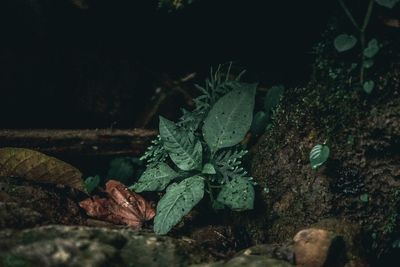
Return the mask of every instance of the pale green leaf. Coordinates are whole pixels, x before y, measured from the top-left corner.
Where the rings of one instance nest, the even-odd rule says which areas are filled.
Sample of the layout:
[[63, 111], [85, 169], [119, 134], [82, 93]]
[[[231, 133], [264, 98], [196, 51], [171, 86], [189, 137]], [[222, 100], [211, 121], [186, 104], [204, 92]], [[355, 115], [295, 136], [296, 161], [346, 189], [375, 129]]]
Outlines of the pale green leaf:
[[400, 0], [375, 0], [375, 2], [382, 6], [392, 9]]
[[213, 153], [221, 148], [230, 147], [239, 143], [245, 136], [251, 125], [253, 114], [255, 93], [257, 85], [255, 84], [244, 84], [242, 83], [240, 88], [236, 88], [219, 99], [211, 109], [206, 118], [202, 129], [204, 138], [210, 148], [211, 152]]
[[326, 162], [327, 158], [328, 159], [330, 152], [329, 146], [325, 145], [317, 144], [319, 145], [314, 146], [311, 151], [309, 157], [311, 165], [313, 169], [316, 169]]
[[237, 177], [228, 182], [224, 184], [217, 198], [217, 201], [233, 210], [240, 211], [246, 210], [253, 209], [255, 192], [252, 183], [246, 178], [241, 177]]
[[378, 41], [375, 39], [371, 39], [368, 43], [367, 47], [365, 48], [363, 52], [364, 56], [369, 57], [367, 58], [372, 58], [378, 53], [380, 48], [379, 45]]
[[216, 171], [213, 165], [214, 164], [208, 163], [207, 163], [203, 166], [202, 173], [207, 174], [216, 174]]
[[157, 204], [157, 213], [154, 219], [154, 230], [156, 234], [164, 235], [168, 233], [185, 215], [189, 213], [192, 208], [203, 198], [204, 192], [204, 179], [199, 176], [194, 176], [184, 180], [178, 184], [173, 184], [167, 188], [166, 193]]
[[349, 50], [355, 46], [357, 42], [357, 39], [352, 35], [345, 34], [341, 34], [337, 36], [334, 41], [334, 45], [337, 51], [339, 52], [343, 52]]
[[163, 143], [164, 148], [168, 153], [171, 159], [180, 169], [185, 171], [197, 169], [201, 167], [202, 161], [202, 147], [200, 141], [196, 140], [193, 133], [184, 129], [179, 128], [176, 124], [160, 116], [160, 120], [159, 127], [161, 139]]
[[151, 191], [159, 191], [164, 190], [169, 183], [174, 179], [178, 177], [178, 173], [176, 172], [165, 163], [161, 163], [150, 167], [142, 174], [137, 183], [130, 188], [136, 192]]
[[372, 91], [375, 85], [375, 82], [373, 80], [369, 80], [369, 81], [364, 82], [363, 86], [363, 90], [368, 94], [370, 94]]

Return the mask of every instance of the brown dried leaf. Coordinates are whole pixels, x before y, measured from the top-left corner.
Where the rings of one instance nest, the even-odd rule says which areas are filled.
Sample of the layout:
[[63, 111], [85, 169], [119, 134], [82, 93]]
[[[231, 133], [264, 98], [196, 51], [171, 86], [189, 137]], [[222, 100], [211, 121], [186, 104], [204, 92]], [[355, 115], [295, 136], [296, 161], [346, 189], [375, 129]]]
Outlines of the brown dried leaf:
[[106, 184], [106, 188], [107, 198], [102, 198], [96, 197], [85, 199], [78, 204], [86, 211], [87, 215], [101, 220], [105, 220], [117, 224], [124, 224], [136, 229], [140, 229], [145, 221], [151, 220], [155, 215], [155, 211], [151, 204], [138, 194], [129, 190], [126, 186], [119, 182], [114, 180], [109, 180]]
[[78, 169], [62, 161], [39, 152], [22, 148], [0, 148], [0, 176], [19, 177], [38, 182], [42, 182], [49, 183], [66, 185], [82, 191], [84, 191], [84, 183], [82, 179], [82, 175]]

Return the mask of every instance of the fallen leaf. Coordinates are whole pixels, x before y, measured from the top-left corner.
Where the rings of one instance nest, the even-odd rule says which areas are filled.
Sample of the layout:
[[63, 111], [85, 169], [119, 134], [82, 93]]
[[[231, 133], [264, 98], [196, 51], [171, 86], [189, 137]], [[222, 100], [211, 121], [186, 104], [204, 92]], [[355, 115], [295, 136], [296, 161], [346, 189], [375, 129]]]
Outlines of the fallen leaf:
[[42, 153], [32, 150], [21, 148], [0, 148], [0, 176], [15, 177], [24, 178], [32, 181], [49, 183], [66, 185], [82, 191], [84, 191], [84, 183], [81, 172], [73, 166], [53, 157], [48, 156]]
[[155, 211], [151, 204], [138, 194], [130, 190], [123, 184], [115, 180], [109, 180], [106, 184], [105, 192], [107, 193], [107, 198], [101, 198], [96, 196], [92, 198], [85, 199], [78, 204], [86, 211], [87, 215], [98, 219], [108, 221], [117, 224], [124, 224], [136, 229], [140, 229], [145, 221], [151, 220], [155, 215]]

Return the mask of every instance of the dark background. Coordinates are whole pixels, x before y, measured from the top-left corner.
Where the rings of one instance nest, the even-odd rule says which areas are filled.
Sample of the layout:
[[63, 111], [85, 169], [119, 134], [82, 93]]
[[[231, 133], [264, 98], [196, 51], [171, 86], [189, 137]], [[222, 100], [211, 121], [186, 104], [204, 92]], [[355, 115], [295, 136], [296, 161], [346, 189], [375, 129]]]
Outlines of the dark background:
[[143, 108], [164, 76], [179, 78], [188, 73], [197, 72], [199, 79], [208, 73], [210, 66], [231, 61], [248, 70], [249, 78], [268, 86], [279, 82], [289, 86], [303, 84], [309, 77], [313, 60], [312, 46], [318, 42], [337, 5], [336, 1], [311, 0], [307, 1], [266, 1], [200, 0], [184, 9], [173, 13], [157, 8], [157, 2], [146, 0], [98, 0], [89, 2], [89, 9], [81, 10], [69, 0], [3, 0], [0, 9], [1, 38], [0, 43], [0, 128], [82, 128], [105, 127], [116, 121], [118, 127], [133, 127], [136, 116]]

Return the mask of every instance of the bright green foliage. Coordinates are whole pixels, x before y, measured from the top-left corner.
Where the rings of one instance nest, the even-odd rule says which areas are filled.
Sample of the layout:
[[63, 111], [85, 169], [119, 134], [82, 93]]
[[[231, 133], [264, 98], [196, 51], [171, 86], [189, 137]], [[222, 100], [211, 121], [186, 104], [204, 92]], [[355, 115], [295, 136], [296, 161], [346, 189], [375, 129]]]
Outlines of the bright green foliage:
[[380, 48], [379, 45], [378, 41], [374, 38], [375, 39], [371, 39], [368, 43], [368, 46], [364, 49], [363, 54], [368, 58], [372, 58], [378, 53]]
[[210, 148], [212, 153], [214, 153], [222, 148], [234, 146], [240, 142], [245, 136], [251, 125], [254, 106], [254, 101], [256, 88], [256, 84], [248, 84], [239, 89], [236, 89], [228, 93], [219, 99], [212, 108], [204, 122], [203, 133], [204, 138]]
[[162, 235], [168, 233], [172, 227], [178, 223], [203, 197], [204, 193], [204, 179], [199, 176], [194, 176], [184, 180], [178, 184], [173, 184], [168, 187], [165, 196], [158, 202], [157, 209], [157, 214], [154, 220], [154, 230], [156, 234], [160, 234]]
[[100, 176], [96, 175], [97, 176], [91, 176], [85, 179], [84, 184], [85, 182], [85, 188], [88, 194], [91, 194], [95, 188], [97, 188], [100, 182]]
[[392, 9], [396, 4], [400, 2], [400, 0], [375, 0], [375, 2], [382, 6]]
[[230, 209], [239, 211], [253, 209], [254, 197], [255, 192], [252, 184], [249, 180], [244, 177], [236, 177], [225, 184], [224, 184], [217, 198], [218, 202], [229, 207]]
[[341, 34], [337, 36], [334, 41], [334, 45], [337, 51], [339, 52], [343, 52], [349, 50], [355, 46], [357, 42], [357, 39], [352, 35], [345, 34]]
[[161, 139], [161, 138], [158, 134], [157, 138], [152, 141], [152, 145], [148, 147], [145, 153], [139, 160], [146, 161], [148, 166], [153, 165], [160, 162], [164, 162], [165, 161], [167, 157], [167, 153], [163, 146]]
[[329, 146], [325, 145], [317, 144], [319, 145], [314, 146], [311, 151], [309, 157], [312, 168], [312, 169], [316, 169], [326, 162], [327, 158], [328, 159], [330, 152]]
[[369, 81], [364, 82], [363, 86], [363, 90], [368, 94], [370, 94], [372, 91], [375, 85], [375, 82], [373, 80], [369, 80]]
[[164, 190], [171, 181], [180, 175], [176, 172], [165, 163], [162, 162], [157, 165], [151, 166], [144, 172], [138, 181], [132, 188], [135, 192], [152, 191], [159, 191]]
[[245, 150], [229, 150], [227, 151], [223, 151], [217, 155], [216, 154], [215, 160], [215, 164], [218, 170], [221, 175], [218, 182], [223, 183], [227, 182], [231, 179], [239, 177], [244, 178], [247, 176], [247, 172], [241, 166], [241, 160], [244, 155], [249, 151]]
[[[250, 127], [252, 120], [256, 85], [239, 82], [238, 78], [230, 81], [230, 67], [225, 75], [219, 67], [215, 73], [212, 72], [204, 87], [196, 86], [202, 94], [194, 100], [196, 106], [193, 111], [183, 110], [183, 116], [175, 123], [160, 116], [159, 128], [160, 134], [142, 158], [146, 160], [149, 165], [137, 183], [130, 187], [137, 192], [166, 190], [165, 194], [158, 203], [157, 212], [154, 223], [154, 229], [157, 234], [165, 234], [175, 225], [203, 198], [204, 192], [209, 194], [214, 209], [221, 209], [227, 207], [236, 210], [244, 210], [253, 208], [254, 196], [254, 191], [251, 179], [241, 165], [242, 158], [247, 152], [238, 145], [245, 136]], [[220, 193], [218, 197], [221, 201], [217, 200], [213, 195]], [[167, 187], [173, 181], [177, 182]], [[173, 166], [166, 163], [173, 163]]]
[[200, 141], [195, 139], [195, 137], [193, 133], [180, 128], [174, 123], [162, 117], [160, 117], [159, 127], [161, 139], [164, 147], [167, 151], [172, 161], [182, 170], [187, 171], [191, 170], [198, 169], [202, 163], [202, 147]]

